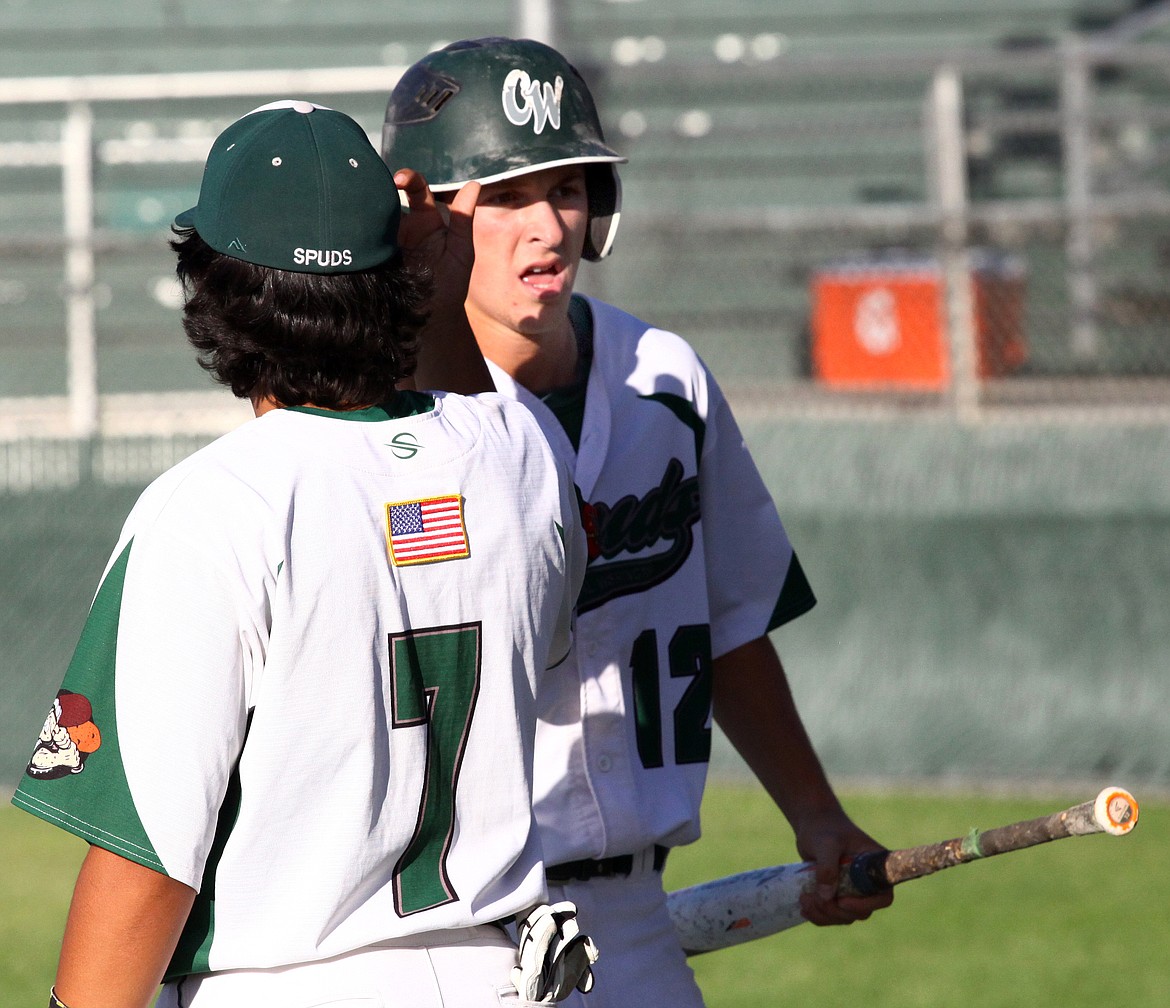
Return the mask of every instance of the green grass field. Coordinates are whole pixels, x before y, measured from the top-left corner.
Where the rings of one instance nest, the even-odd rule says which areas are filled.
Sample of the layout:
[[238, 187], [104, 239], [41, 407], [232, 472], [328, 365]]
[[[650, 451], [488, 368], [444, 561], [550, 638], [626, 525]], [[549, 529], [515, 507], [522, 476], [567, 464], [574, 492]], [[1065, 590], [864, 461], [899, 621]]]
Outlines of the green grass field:
[[[1098, 836], [1070, 839], [964, 866], [901, 886], [892, 909], [853, 927], [822, 929], [806, 924], [766, 939], [692, 959], [710, 1008], [774, 1008], [785, 1005], [825, 1008], [945, 1008], [975, 1003], [981, 1008], [1077, 1008], [1117, 1003], [1132, 1008], [1164, 1006], [1170, 993], [1170, 958], [1166, 951], [1170, 879], [1163, 858], [1170, 801], [1143, 800], [1140, 826], [1126, 838]], [[0, 1006], [41, 1006], [46, 999], [72, 884], [85, 844], [7, 805], [0, 809], [0, 908]], [[930, 842], [1052, 811], [1094, 796], [1070, 791], [1017, 799], [956, 794], [845, 792], [849, 812], [885, 843], [898, 847]], [[670, 889], [765, 864], [796, 860], [787, 825], [758, 790], [719, 783], [707, 791], [704, 840], [673, 853], [666, 874]], [[645, 1003], [659, 1008], [648, 990]]]

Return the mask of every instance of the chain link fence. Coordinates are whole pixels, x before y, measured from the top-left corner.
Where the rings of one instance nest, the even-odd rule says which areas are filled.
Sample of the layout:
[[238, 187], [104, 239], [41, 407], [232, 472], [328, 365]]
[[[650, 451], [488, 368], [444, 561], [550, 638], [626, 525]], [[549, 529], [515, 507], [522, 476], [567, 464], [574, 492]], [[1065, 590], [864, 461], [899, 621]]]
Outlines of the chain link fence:
[[[909, 775], [1132, 775], [1170, 784], [1170, 695], [1164, 667], [1170, 634], [1163, 598], [1170, 583], [1170, 294], [1170, 45], [1038, 41], [1023, 13], [1011, 11], [1013, 36], [936, 46], [795, 45], [764, 9], [735, 23], [686, 8], [689, 35], [672, 41], [684, 13], [655, 22], [649, 4], [603, 5], [608, 34], [568, 18], [612, 143], [626, 154], [623, 218], [613, 258], [584, 268], [580, 287], [691, 339], [728, 392], [822, 602], [778, 640], [813, 730], [834, 770]], [[426, 52], [426, 26], [415, 39], [392, 50], [369, 84], [287, 75], [272, 90], [192, 78], [151, 81], [155, 94], [115, 97], [96, 79], [67, 94], [34, 96], [28, 81], [0, 81], [0, 534], [6, 573], [0, 632], [4, 766], [13, 772], [58, 680], [120, 520], [139, 489], [158, 472], [247, 416], [241, 406], [211, 387], [182, 340], [166, 224], [195, 200], [201, 163], [214, 135], [243, 109], [294, 91], [350, 111], [375, 138], [397, 69]], [[898, 22], [908, 31], [915, 14], [907, 2]], [[505, 29], [473, 24], [464, 35]]]
[[714, 342], [738, 338], [751, 347], [741, 368], [759, 376], [808, 381], [812, 391], [954, 392], [963, 352], [971, 353], [978, 390], [964, 389], [981, 405], [1106, 401], [1119, 405], [1165, 404], [1170, 370], [1166, 286], [1170, 216], [1167, 130], [1170, 90], [1162, 49], [1089, 50], [1072, 44], [1035, 53], [966, 56], [941, 67], [921, 58], [751, 68], [745, 75], [669, 76], [649, 93], [626, 78], [607, 78], [616, 123], [630, 153], [623, 254], [637, 266], [602, 278], [602, 290]]

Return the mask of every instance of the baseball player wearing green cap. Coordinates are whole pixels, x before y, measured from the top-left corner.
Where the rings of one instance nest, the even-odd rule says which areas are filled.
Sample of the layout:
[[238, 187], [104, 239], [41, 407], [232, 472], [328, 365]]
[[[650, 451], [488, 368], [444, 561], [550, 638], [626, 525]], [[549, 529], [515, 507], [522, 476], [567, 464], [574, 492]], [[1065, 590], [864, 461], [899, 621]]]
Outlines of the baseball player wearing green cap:
[[381, 152], [389, 167], [417, 169], [437, 193], [455, 193], [472, 180], [482, 185], [474, 220], [475, 261], [465, 308], [497, 389], [529, 406], [559, 456], [570, 461], [593, 520], [591, 557], [579, 603], [574, 650], [540, 699], [535, 768], [537, 815], [549, 863], [550, 898], [571, 900], [604, 955], [604, 980], [588, 998], [592, 1008], [632, 1008], [647, 1003], [693, 1008], [703, 1002], [667, 913], [661, 873], [669, 848], [698, 839], [700, 806], [710, 754], [712, 714], [793, 826], [801, 857], [815, 862], [819, 890], [804, 900], [806, 917], [819, 924], [850, 923], [889, 903], [890, 898], [838, 899], [834, 896], [841, 857], [880, 846], [844, 812], [806, 735], [769, 632], [813, 607], [814, 596], [719, 386], [686, 341], [573, 289], [580, 261], [602, 259], [612, 247], [621, 209], [620, 155], [605, 142], [589, 88], [561, 53], [532, 40], [487, 38], [461, 41], [431, 53], [406, 71], [388, 101]]
[[[103, 576], [77, 648], [13, 802], [90, 843], [76, 886], [51, 1003], [80, 1008], [146, 1008], [161, 981], [163, 1008], [409, 1004], [414, 1008], [524, 1004], [590, 986], [594, 950], [565, 903], [550, 907], [530, 796], [536, 693], [567, 650], [586, 549], [576, 492], [527, 409], [498, 394], [469, 397], [397, 389], [412, 373], [429, 284], [399, 249], [400, 199], [392, 177], [356, 121], [308, 102], [280, 102], [245, 115], [222, 132], [209, 154], [197, 205], [176, 220], [177, 271], [185, 290], [184, 327], [205, 369], [254, 405], [257, 417], [188, 458], [150, 484], [133, 507]], [[425, 224], [424, 183], [406, 177]], [[521, 920], [522, 958], [502, 922]]]

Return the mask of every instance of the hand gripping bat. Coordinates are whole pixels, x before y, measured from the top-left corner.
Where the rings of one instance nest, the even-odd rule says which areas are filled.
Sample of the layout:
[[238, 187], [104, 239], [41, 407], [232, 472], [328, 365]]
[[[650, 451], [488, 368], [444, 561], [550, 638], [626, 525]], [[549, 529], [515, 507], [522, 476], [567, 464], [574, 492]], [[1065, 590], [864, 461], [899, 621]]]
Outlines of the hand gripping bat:
[[[1049, 815], [983, 831], [975, 829], [968, 836], [911, 848], [865, 852], [842, 865], [838, 889], [840, 895], [871, 895], [908, 880], [925, 876], [953, 866], [1063, 838], [1099, 833], [1121, 836], [1131, 832], [1138, 820], [1138, 805], [1131, 793], [1119, 787], [1108, 787], [1092, 800]], [[804, 922], [799, 905], [800, 894], [813, 886], [812, 863], [802, 862], [751, 870], [672, 892], [667, 894], [667, 905], [681, 944], [688, 956], [765, 937]]]

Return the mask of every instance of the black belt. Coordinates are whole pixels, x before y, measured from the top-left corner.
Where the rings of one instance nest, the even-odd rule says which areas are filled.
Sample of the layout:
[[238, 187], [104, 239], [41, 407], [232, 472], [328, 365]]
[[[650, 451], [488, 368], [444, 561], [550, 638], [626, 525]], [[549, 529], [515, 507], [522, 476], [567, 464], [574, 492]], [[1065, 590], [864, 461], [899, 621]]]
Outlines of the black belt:
[[[556, 883], [572, 881], [585, 881], [600, 877], [629, 876], [634, 869], [634, 855], [621, 855], [600, 859], [583, 859], [546, 867], [546, 876], [548, 881]], [[669, 848], [655, 844], [653, 855], [653, 870], [661, 873], [666, 863]]]

